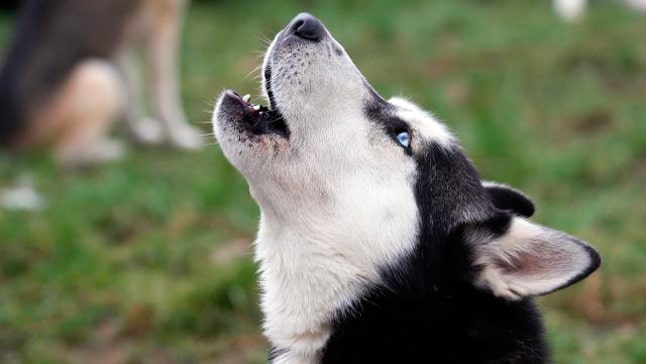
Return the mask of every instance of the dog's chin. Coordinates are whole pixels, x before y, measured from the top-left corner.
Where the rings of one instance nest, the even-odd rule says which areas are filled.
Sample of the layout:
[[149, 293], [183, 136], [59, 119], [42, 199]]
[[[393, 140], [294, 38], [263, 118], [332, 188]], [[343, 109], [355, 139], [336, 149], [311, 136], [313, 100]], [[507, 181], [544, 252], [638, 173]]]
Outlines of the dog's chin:
[[265, 138], [289, 140], [290, 135], [290, 131], [280, 111], [276, 109], [271, 109], [261, 105], [251, 103], [248, 95], [243, 97], [231, 90], [226, 90], [221, 99], [216, 114], [218, 118], [226, 123], [242, 136], [251, 141]]

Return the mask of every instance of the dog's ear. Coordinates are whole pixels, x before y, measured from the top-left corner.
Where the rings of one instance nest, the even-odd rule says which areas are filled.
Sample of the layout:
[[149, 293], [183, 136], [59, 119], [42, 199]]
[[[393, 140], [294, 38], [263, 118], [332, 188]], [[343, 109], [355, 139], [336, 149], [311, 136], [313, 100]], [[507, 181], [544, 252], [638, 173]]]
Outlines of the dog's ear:
[[496, 208], [503, 210], [508, 210], [517, 215], [525, 217], [530, 217], [534, 214], [535, 210], [534, 204], [530, 198], [520, 191], [506, 185], [495, 183], [496, 182], [483, 181], [482, 184], [491, 201], [492, 201]]
[[472, 247], [474, 256], [473, 262], [475, 270], [474, 282], [476, 286], [489, 290], [497, 296], [512, 300], [516, 300], [531, 296], [547, 294], [575, 283], [586, 277], [599, 267], [601, 260], [599, 254], [587, 244], [573, 236], [538, 225], [521, 218], [501, 212], [500, 215], [488, 221], [468, 227], [464, 236]]

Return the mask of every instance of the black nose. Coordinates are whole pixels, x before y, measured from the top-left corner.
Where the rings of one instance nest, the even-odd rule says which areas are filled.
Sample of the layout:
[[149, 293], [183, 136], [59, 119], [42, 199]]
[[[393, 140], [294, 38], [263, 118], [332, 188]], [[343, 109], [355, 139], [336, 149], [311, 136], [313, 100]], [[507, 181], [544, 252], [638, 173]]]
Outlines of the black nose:
[[318, 19], [311, 15], [307, 13], [301, 13], [296, 16], [293, 20], [289, 28], [291, 33], [304, 39], [312, 41], [318, 41], [322, 39], [325, 33], [325, 30], [322, 23]]

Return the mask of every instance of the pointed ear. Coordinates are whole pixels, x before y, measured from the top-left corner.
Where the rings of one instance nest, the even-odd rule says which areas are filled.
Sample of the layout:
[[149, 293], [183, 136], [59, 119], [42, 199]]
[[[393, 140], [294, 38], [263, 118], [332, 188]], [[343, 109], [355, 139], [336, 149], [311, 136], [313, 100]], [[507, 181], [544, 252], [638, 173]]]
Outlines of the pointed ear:
[[497, 296], [512, 300], [516, 300], [526, 297], [547, 294], [566, 287], [585, 278], [599, 267], [601, 260], [597, 252], [587, 244], [572, 236], [530, 222], [522, 218], [505, 215], [476, 227], [466, 236], [472, 244], [475, 256], [474, 263], [477, 269], [474, 283], [478, 286], [489, 290]]
[[509, 186], [487, 181], [482, 181], [482, 185], [496, 208], [503, 210], [508, 210], [517, 215], [525, 217], [530, 217], [534, 214], [535, 210], [534, 204], [530, 198], [520, 191]]

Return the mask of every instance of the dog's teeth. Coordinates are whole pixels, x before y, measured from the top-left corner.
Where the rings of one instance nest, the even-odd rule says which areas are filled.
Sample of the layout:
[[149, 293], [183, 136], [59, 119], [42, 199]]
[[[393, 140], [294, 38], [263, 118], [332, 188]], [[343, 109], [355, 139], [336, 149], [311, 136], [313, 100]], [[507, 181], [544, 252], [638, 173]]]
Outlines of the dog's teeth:
[[255, 105], [254, 104], [253, 109], [257, 111], [260, 110], [261, 106], [259, 105]]
[[247, 94], [243, 96], [242, 99], [243, 101], [248, 102], [250, 101], [250, 96], [251, 98], [250, 94]]

